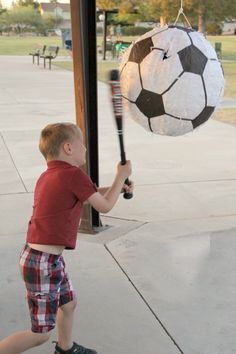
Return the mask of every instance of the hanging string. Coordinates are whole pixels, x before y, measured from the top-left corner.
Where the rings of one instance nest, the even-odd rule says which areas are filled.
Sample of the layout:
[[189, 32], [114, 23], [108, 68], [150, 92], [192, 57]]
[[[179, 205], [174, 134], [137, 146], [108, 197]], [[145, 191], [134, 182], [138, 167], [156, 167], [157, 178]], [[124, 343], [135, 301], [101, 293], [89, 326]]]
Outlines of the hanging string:
[[183, 4], [183, 0], [181, 0], [181, 3], [179, 11], [176, 19], [174, 25], [176, 25], [179, 19], [180, 15], [183, 15], [189, 27], [192, 28], [192, 27], [188, 19], [184, 13]]

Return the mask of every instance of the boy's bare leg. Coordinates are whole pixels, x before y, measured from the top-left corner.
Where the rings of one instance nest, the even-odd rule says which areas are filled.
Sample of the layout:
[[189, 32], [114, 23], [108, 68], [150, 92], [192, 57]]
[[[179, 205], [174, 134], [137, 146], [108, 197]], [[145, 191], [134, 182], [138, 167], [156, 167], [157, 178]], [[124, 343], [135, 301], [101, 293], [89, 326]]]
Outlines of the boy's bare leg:
[[72, 335], [73, 321], [74, 317], [74, 313], [76, 306], [76, 300], [74, 300], [62, 306], [58, 309], [57, 316], [57, 323], [58, 341], [58, 345], [61, 349], [65, 350], [69, 350], [73, 346]]
[[21, 331], [11, 335], [0, 341], [0, 354], [17, 354], [22, 353], [29, 349], [33, 347], [38, 346], [46, 342], [50, 337], [50, 333], [35, 333], [29, 330], [25, 331]]

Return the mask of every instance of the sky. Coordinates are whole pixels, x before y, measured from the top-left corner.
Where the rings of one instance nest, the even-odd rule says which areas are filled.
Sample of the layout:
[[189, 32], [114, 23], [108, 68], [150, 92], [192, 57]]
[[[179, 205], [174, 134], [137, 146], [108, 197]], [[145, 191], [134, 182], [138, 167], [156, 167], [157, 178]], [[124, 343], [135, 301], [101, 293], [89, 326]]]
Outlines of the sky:
[[[1, 0], [0, 2], [1, 2], [3, 6], [10, 7], [12, 2], [12, 0]], [[64, 3], [69, 3], [70, 0], [61, 0], [61, 1], [59, 0], [59, 2]], [[42, 1], [37, 1], [40, 2], [49, 2], [49, 0], [44, 0]]]

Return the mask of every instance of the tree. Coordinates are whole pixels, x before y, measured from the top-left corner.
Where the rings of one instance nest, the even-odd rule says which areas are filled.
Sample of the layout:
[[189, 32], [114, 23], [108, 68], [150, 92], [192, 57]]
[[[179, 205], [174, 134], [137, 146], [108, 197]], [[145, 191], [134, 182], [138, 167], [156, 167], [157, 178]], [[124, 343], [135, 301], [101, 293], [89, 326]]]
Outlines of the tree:
[[15, 2], [14, 1], [14, 5], [18, 6], [22, 6], [26, 7], [30, 6], [34, 8], [34, 9], [38, 9], [39, 7], [39, 2], [35, 0], [19, 0]]
[[236, 0], [206, 0], [208, 1], [200, 0], [186, 0], [187, 7], [193, 10], [193, 16], [197, 17], [198, 27], [199, 31], [204, 33], [206, 29], [206, 23], [210, 21], [214, 22], [218, 22], [223, 21], [226, 17], [230, 17], [235, 18], [236, 16]]
[[31, 31], [36, 29], [42, 27], [42, 19], [40, 14], [34, 9], [30, 6], [25, 7], [23, 6], [15, 5], [6, 13], [5, 20], [6, 26], [10, 26], [11, 28], [15, 30], [15, 32], [20, 33], [26, 30], [26, 29]]
[[[192, 23], [197, 23], [199, 31], [205, 33], [206, 23], [210, 21], [222, 21], [228, 16], [232, 17], [236, 17], [236, 0], [184, 0], [183, 3], [185, 13]], [[152, 20], [156, 20], [162, 16], [165, 17], [167, 22], [174, 22], [181, 4], [181, 0], [140, 0], [139, 3], [140, 13], [143, 14], [143, 19]]]
[[178, 13], [179, 5], [179, 1], [177, 0], [145, 0], [143, 1], [139, 1], [139, 11], [142, 20], [146, 20], [151, 21], [158, 22], [160, 18], [161, 17], [165, 18], [166, 22], [173, 22], [175, 19]]
[[[138, 9], [138, 14], [135, 19], [159, 22], [160, 17], [163, 17], [167, 23], [174, 23], [181, 5], [181, 0], [123, 0], [119, 1], [115, 0], [97, 0], [97, 6], [101, 9], [109, 10], [115, 7], [119, 9], [119, 14], [115, 18], [122, 20], [128, 13], [133, 12], [134, 9]], [[204, 33], [206, 29], [206, 24], [210, 22], [215, 22], [219, 23], [227, 17], [236, 18], [236, 0], [183, 0], [183, 5], [185, 14], [192, 24], [197, 24], [199, 31]]]
[[5, 13], [7, 10], [4, 8], [3, 7], [1, 1], [0, 2], [0, 15]]
[[53, 14], [46, 14], [42, 16], [42, 18], [45, 30], [46, 31], [50, 29], [52, 29], [57, 28], [57, 27], [63, 20], [63, 18], [62, 17], [57, 15], [57, 16]]
[[126, 13], [133, 12], [135, 8], [136, 8], [139, 1], [137, 0], [97, 0], [96, 3], [98, 8], [100, 9], [107, 10], [118, 9], [120, 13]]
[[[63, 21], [63, 18], [62, 17], [58, 15], [58, 4], [59, 4], [58, 0], [50, 0], [50, 3], [55, 4], [55, 22], [54, 27], [51, 28], [57, 28], [59, 24]], [[53, 18], [51, 18], [51, 23], [53, 20]]]
[[62, 21], [62, 17], [57, 15], [45, 15], [41, 16], [38, 10], [34, 8], [33, 3], [36, 3], [36, 1], [30, 0], [20, 0], [15, 2], [11, 8], [5, 13], [0, 16], [0, 30], [5, 30], [9, 31], [13, 30], [19, 34], [25, 31], [35, 31], [39, 33], [46, 34], [49, 29], [53, 29], [57, 27]]
[[118, 1], [114, 0], [97, 0], [96, 3], [97, 7], [101, 10], [111, 10], [118, 7]]
[[135, 15], [134, 12], [136, 9], [138, 2], [137, 0], [97, 0], [96, 5], [97, 3], [97, 7], [101, 10], [105, 10], [109, 11], [110, 10], [117, 9], [119, 13], [115, 14], [111, 14], [109, 17], [108, 23], [112, 23], [129, 24], [133, 23], [139, 20], [140, 16], [136, 13]]
[[3, 7], [1, 1], [0, 4], [0, 33], [2, 36], [2, 32], [7, 28], [6, 23], [6, 16], [7, 10], [4, 8]]

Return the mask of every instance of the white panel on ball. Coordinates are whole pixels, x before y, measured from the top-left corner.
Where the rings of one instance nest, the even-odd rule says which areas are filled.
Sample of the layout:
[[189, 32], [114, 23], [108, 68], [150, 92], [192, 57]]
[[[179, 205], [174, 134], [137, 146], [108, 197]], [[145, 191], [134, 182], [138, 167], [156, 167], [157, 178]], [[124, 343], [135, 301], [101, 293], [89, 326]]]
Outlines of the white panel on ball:
[[[183, 71], [183, 68], [180, 62], [178, 55], [173, 55], [167, 60], [163, 60], [164, 53], [157, 49], [153, 49], [151, 53], [141, 62], [140, 66], [140, 70], [143, 87], [148, 90], [161, 94], [169, 88], [170, 86]], [[154, 78], [155, 76], [156, 80], [150, 80], [150, 78]]]
[[[121, 88], [123, 97], [131, 101], [135, 102], [142, 88], [141, 85], [139, 78], [139, 67], [137, 63], [131, 62], [127, 62], [123, 69], [121, 73]], [[123, 77], [129, 77], [129, 80], [123, 80]]]
[[[171, 56], [174, 55], [183, 49], [191, 44], [191, 43], [190, 39], [185, 31], [180, 31], [179, 29], [175, 28], [171, 28], [167, 31], [170, 32], [172, 35], [172, 40], [169, 47], [167, 56]], [[178, 40], [176, 40], [176, 35], [178, 38]]]
[[[180, 50], [181, 50], [192, 43], [191, 42], [189, 38], [185, 32], [181, 31], [181, 32], [175, 28], [170, 28], [168, 28], [167, 24], [166, 26], [157, 32], [157, 28], [152, 36], [152, 37], [154, 48], [160, 48], [164, 49], [168, 56], [175, 54]], [[179, 31], [179, 36], [178, 41], [175, 40], [176, 32], [176, 30]], [[149, 34], [154, 31], [150, 31]], [[145, 37], [148, 38], [148, 36]]]
[[200, 75], [185, 72], [178, 80], [172, 88], [167, 92], [163, 96], [164, 105], [166, 113], [172, 115], [176, 117], [188, 119], [192, 120], [198, 116], [201, 112], [205, 106], [205, 96], [203, 84]]
[[220, 97], [222, 97], [223, 96], [224, 86], [222, 86], [222, 82], [224, 82], [224, 78], [223, 73], [221, 69], [221, 63], [217, 61], [208, 61], [203, 74], [207, 95], [207, 106], [215, 106], [218, 104]]
[[120, 66], [120, 71], [121, 73], [123, 69], [127, 62], [128, 62], [130, 53], [132, 49], [133, 45], [132, 43], [123, 54], [121, 59]]
[[147, 117], [139, 111], [138, 107], [134, 104], [130, 103], [127, 105], [127, 101], [124, 102], [124, 106], [126, 109], [126, 113], [130, 116], [139, 124], [145, 129], [148, 131], [150, 131], [149, 121]]
[[155, 29], [155, 32], [151, 31], [147, 33], [149, 33], [153, 32], [152, 38], [153, 44], [155, 48], [160, 48], [166, 51], [169, 47], [171, 43], [172, 39], [172, 33], [169, 32], [168, 26], [166, 26], [161, 29]]
[[162, 116], [151, 118], [150, 121], [151, 126], [152, 130], [161, 135], [179, 136], [180, 135], [185, 134], [192, 131], [193, 127], [191, 121], [186, 121], [179, 119], [174, 118], [166, 115], [162, 115]]

